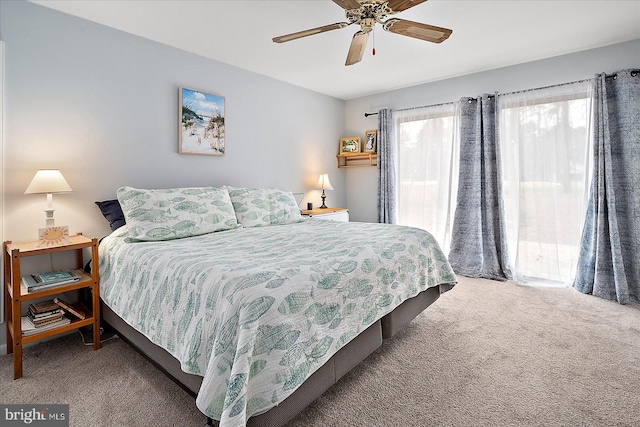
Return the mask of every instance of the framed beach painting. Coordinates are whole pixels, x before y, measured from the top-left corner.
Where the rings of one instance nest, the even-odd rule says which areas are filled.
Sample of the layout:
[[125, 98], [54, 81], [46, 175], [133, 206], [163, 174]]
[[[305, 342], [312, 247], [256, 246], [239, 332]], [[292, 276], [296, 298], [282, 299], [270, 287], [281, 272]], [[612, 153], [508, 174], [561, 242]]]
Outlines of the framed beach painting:
[[360, 149], [361, 137], [349, 137], [345, 138], [340, 138], [340, 150], [339, 154], [344, 156], [349, 155], [356, 155], [360, 153]]
[[181, 87], [179, 93], [180, 116], [179, 149], [179, 154], [192, 154], [203, 155], [224, 156], [226, 151], [225, 136], [225, 98], [192, 89]]
[[365, 142], [363, 151], [366, 153], [375, 153], [377, 148], [377, 130], [369, 130], [365, 132]]

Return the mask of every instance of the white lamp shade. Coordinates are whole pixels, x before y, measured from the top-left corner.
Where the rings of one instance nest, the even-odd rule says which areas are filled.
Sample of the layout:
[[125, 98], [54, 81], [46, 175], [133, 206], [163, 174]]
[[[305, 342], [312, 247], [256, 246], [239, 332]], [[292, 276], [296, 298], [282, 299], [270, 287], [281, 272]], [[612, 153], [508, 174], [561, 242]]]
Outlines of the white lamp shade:
[[38, 170], [25, 192], [24, 194], [49, 194], [71, 192], [73, 191], [59, 170]]
[[318, 188], [325, 190], [334, 190], [334, 189], [331, 184], [329, 179], [328, 174], [321, 174], [319, 178], [318, 184]]

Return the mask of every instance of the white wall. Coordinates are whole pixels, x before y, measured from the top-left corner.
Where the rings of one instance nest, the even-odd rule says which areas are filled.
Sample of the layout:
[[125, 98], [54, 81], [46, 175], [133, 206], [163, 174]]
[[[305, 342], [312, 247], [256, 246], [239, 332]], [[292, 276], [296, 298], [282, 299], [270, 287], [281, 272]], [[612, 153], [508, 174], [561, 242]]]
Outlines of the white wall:
[[[640, 39], [610, 46], [474, 74], [382, 93], [347, 101], [345, 115], [345, 136], [363, 135], [365, 130], [377, 128], [377, 116], [364, 117], [364, 112], [376, 112], [382, 108], [401, 109], [456, 101], [463, 97], [496, 92], [504, 93], [541, 87], [591, 78], [597, 73], [616, 71], [629, 68], [640, 68]], [[352, 221], [377, 222], [377, 181], [376, 168], [347, 169], [347, 203]]]
[[[118, 187], [126, 185], [148, 188], [220, 185], [279, 187], [306, 193], [308, 200], [320, 205], [319, 191], [312, 189], [321, 173], [329, 173], [334, 188], [329, 197], [332, 206], [345, 206], [345, 173], [337, 169], [335, 157], [337, 142], [344, 132], [344, 101], [304, 89], [27, 2], [1, 1], [0, 6], [0, 39], [5, 43], [5, 113], [3, 215], [4, 240], [35, 240], [38, 227], [44, 227], [45, 195], [23, 195], [37, 168], [59, 168], [73, 189], [72, 193], [54, 196], [56, 224], [69, 226], [71, 233], [81, 231], [88, 236], [102, 237], [111, 231], [94, 202], [114, 198]], [[181, 85], [226, 97], [226, 157], [178, 155], [178, 89]], [[0, 333], [0, 346], [6, 342], [3, 327]]]
[[[44, 225], [45, 195], [23, 195], [37, 168], [59, 168], [73, 189], [73, 193], [55, 196], [56, 224], [70, 226], [71, 232], [82, 231], [85, 235], [100, 236], [110, 231], [93, 202], [115, 197], [116, 188], [125, 185], [152, 188], [213, 185], [276, 186], [299, 192], [309, 192], [321, 172], [329, 172], [334, 188], [330, 198], [337, 205], [345, 205], [344, 174], [335, 167], [336, 142], [343, 133], [344, 101], [304, 89], [33, 4], [22, 2], [1, 2], [1, 28], [6, 57], [5, 205], [5, 239], [21, 240], [36, 238], [36, 229]], [[181, 85], [226, 97], [226, 157], [177, 154], [178, 116], [178, 89]], [[315, 204], [320, 202], [315, 190], [310, 196]]]

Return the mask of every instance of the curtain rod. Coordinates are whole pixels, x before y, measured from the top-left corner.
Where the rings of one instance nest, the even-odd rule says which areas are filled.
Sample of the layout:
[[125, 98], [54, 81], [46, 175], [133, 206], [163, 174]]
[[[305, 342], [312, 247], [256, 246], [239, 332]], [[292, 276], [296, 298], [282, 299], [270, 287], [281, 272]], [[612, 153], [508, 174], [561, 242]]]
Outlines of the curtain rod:
[[[629, 71], [631, 76], [634, 77], [636, 77], [640, 71], [640, 69], [628, 69], [623, 71]], [[618, 72], [611, 74], [605, 74], [606, 79], [607, 78], [612, 78], [610, 77], [616, 78], [618, 74]]]
[[[585, 79], [577, 81], [564, 83], [537, 88], [523, 90], [504, 93], [497, 92], [493, 94], [490, 94], [490, 96], [501, 95], [508, 95], [526, 92], [531, 91], [544, 89], [566, 85], [580, 83], [588, 81], [592, 79]], [[454, 103], [455, 101], [451, 101], [453, 102], [448, 102], [430, 105], [424, 106], [415, 107], [411, 107], [403, 109], [395, 110], [398, 111], [406, 111], [416, 109], [431, 107], [435, 107]], [[367, 116], [377, 114], [379, 113], [365, 113], [365, 117], [369, 117]], [[477, 100], [477, 98], [473, 97], [463, 97], [470, 100]], [[614, 76], [614, 74], [610, 76]], [[609, 75], [606, 76], [609, 77]]]
[[[445, 103], [435, 104], [427, 106], [412, 107], [403, 109], [396, 110], [394, 110], [398, 112], [412, 110], [412, 109], [416, 109], [428, 107], [433, 107], [451, 104], [455, 103], [453, 102], [447, 102]], [[367, 117], [371, 115], [375, 115], [380, 114], [376, 112], [374, 113], [364, 113], [364, 116]]]
[[568, 85], [587, 82], [593, 80], [593, 78], [589, 79], [584, 79], [576, 81], [564, 83], [562, 83], [554, 85], [550, 85], [542, 87], [523, 90], [504, 93], [502, 93], [496, 92], [497, 95], [509, 95], [523, 93], [538, 90], [546, 89]]
[[[584, 79], [580, 80], [571, 82], [563, 83], [536, 88], [509, 92], [505, 93], [501, 93], [497, 92], [493, 95], [509, 95], [527, 92], [537, 90], [546, 89], [554, 87], [586, 82], [593, 79]], [[454, 102], [449, 102], [447, 103], [443, 103], [425, 106], [413, 107], [397, 110], [395, 111], [405, 111], [415, 109], [438, 106], [448, 104]], [[632, 77], [636, 76], [640, 73], [640, 69], [632, 69], [624, 70], [629, 71]], [[618, 72], [610, 74], [605, 74], [605, 78], [617, 78]], [[376, 112], [374, 113], [364, 113], [365, 118], [366, 117], [379, 114]], [[470, 100], [475, 100], [478, 98], [470, 97], [466, 97]]]

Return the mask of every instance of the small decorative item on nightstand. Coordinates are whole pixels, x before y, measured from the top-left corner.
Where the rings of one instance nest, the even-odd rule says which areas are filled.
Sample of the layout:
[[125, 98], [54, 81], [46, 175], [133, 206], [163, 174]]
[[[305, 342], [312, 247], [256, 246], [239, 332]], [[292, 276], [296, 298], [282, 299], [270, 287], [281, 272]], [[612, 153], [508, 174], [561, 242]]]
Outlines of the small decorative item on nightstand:
[[24, 194], [47, 194], [46, 224], [46, 228], [39, 228], [38, 238], [40, 246], [49, 246], [69, 242], [69, 231], [67, 226], [60, 226], [56, 227], [54, 221], [53, 194], [72, 192], [71, 188], [59, 170], [38, 170], [29, 185]]
[[69, 239], [69, 231], [68, 226], [50, 226], [52, 227], [39, 228], [38, 236], [39, 246], [54, 246], [63, 243], [68, 243]]

